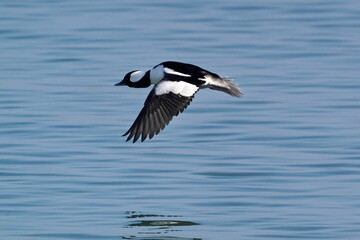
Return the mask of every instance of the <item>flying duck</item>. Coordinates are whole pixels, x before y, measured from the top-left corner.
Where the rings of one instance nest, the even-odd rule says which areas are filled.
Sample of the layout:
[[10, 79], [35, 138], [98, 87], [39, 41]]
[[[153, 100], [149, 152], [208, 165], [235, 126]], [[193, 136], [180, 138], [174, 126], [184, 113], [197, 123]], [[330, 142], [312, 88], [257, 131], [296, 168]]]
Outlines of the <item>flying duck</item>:
[[241, 97], [241, 91], [231, 80], [199, 67], [191, 64], [172, 61], [167, 61], [157, 65], [150, 70], [146, 71], [135, 70], [127, 73], [122, 81], [114, 85], [117, 86], [128, 86], [134, 88], [146, 88], [154, 84], [153, 88], [149, 94], [140, 113], [128, 131], [123, 136], [128, 135], [126, 142], [133, 138], [133, 144], [141, 137], [142, 143], [148, 137], [150, 139], [157, 134], [169, 124], [173, 117], [184, 111], [192, 100], [195, 94], [199, 89], [208, 88], [224, 92], [235, 97]]

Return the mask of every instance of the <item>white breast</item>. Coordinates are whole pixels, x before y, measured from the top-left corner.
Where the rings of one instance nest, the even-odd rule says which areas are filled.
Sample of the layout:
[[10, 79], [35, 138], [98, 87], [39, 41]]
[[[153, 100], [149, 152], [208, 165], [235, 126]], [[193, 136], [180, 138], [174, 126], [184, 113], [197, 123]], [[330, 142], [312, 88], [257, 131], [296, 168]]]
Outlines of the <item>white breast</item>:
[[179, 94], [186, 97], [189, 97], [195, 94], [198, 89], [198, 87], [192, 84], [182, 81], [176, 82], [168, 81], [164, 81], [160, 83], [155, 87], [155, 93], [156, 95], [160, 95], [167, 94], [171, 92], [175, 94]]
[[164, 78], [164, 70], [163, 65], [159, 65], [154, 68], [150, 70], [150, 78], [151, 84], [156, 84], [161, 80]]

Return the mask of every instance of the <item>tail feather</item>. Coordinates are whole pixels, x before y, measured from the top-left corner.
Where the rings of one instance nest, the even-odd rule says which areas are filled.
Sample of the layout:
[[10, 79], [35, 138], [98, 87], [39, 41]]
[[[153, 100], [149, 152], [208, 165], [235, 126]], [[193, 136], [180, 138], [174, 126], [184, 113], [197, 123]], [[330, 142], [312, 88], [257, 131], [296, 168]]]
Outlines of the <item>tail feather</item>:
[[234, 83], [232, 79], [229, 79], [225, 77], [223, 77], [219, 79], [213, 79], [211, 84], [210, 82], [208, 86], [211, 89], [221, 91], [226, 93], [232, 96], [239, 97], [240, 97], [243, 95], [240, 88], [237, 87], [237, 84]]

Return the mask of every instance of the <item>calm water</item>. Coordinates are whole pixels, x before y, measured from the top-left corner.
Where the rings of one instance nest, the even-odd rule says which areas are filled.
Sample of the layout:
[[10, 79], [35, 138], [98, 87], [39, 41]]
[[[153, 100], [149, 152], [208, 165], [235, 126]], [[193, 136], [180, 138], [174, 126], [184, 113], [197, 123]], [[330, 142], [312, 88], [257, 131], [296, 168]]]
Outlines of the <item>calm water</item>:
[[[354, 239], [360, 239], [360, 7], [359, 1], [206, 1], [76, 1], [0, 1], [0, 238], [25, 240], [80, 239]], [[189, 108], [151, 141], [135, 144], [127, 143], [121, 135], [128, 129], [139, 112], [150, 89], [133, 89], [112, 86], [130, 70], [147, 69], [167, 59], [194, 63], [219, 74], [234, 78], [246, 94], [240, 100], [221, 93], [207, 90], [199, 92]]]

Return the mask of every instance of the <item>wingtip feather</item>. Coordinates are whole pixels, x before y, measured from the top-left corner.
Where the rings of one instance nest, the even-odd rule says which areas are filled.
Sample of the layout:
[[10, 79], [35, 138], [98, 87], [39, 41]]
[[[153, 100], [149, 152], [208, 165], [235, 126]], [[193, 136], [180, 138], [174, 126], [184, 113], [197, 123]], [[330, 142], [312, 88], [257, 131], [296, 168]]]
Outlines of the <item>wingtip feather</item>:
[[237, 87], [237, 84], [235, 83], [233, 79], [230, 79], [226, 77], [221, 77], [221, 78], [216, 80], [214, 84], [210, 84], [209, 87], [211, 89], [221, 91], [226, 93], [232, 96], [240, 98], [243, 94], [241, 91], [241, 89]]

